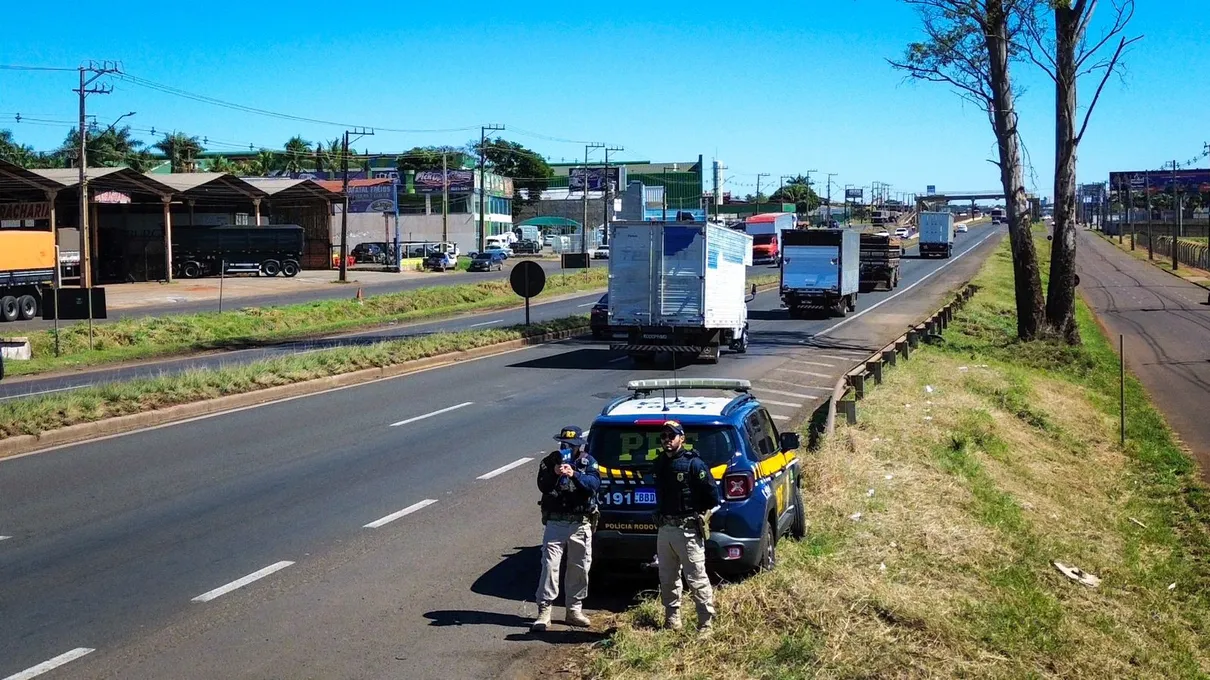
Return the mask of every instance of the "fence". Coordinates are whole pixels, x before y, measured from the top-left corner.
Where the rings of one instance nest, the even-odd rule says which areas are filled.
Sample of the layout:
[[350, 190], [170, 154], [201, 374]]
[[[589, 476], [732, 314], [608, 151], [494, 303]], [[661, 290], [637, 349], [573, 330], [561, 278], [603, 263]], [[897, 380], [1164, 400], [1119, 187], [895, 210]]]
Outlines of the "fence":
[[[1210, 247], [1205, 243], [1199, 243], [1178, 239], [1176, 246], [1176, 259], [1179, 264], [1205, 270], [1210, 270]], [[1168, 260], [1172, 258], [1173, 239], [1169, 236], [1161, 236], [1153, 235], [1149, 237], [1146, 231], [1135, 235], [1135, 245], [1139, 248], [1150, 248], [1155, 255]]]

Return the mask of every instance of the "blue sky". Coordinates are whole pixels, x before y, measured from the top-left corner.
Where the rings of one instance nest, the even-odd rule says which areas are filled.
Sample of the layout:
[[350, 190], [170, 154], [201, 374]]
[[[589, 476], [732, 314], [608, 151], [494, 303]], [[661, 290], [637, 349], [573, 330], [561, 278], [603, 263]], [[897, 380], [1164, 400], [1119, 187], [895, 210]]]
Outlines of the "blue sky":
[[[758, 173], [770, 173], [767, 183], [808, 170], [835, 173], [838, 186], [886, 182], [896, 191], [980, 189], [998, 187], [992, 132], [984, 115], [940, 85], [907, 83], [886, 64], [920, 35], [915, 12], [898, 0], [836, 0], [736, 6], [732, 3], [398, 3], [226, 2], [112, 2], [102, 11], [85, 3], [13, 3], [3, 11], [12, 27], [0, 45], [0, 63], [73, 67], [87, 59], [118, 59], [131, 75], [232, 102], [311, 118], [406, 130], [463, 129], [450, 132], [380, 133], [356, 145], [383, 152], [430, 144], [461, 144], [477, 136], [480, 123], [505, 123], [507, 136], [556, 159], [583, 157], [583, 144], [557, 140], [601, 141], [627, 148], [613, 157], [661, 161], [722, 158], [730, 168], [727, 188], [740, 194], [752, 192]], [[1103, 181], [1111, 169], [1140, 169], [1199, 156], [1210, 137], [1210, 6], [1208, 0], [1141, 0], [1130, 33], [1146, 35], [1130, 52], [1125, 80], [1110, 80], [1080, 152], [1080, 181]], [[176, 129], [211, 140], [212, 151], [255, 145], [278, 148], [293, 133], [311, 140], [336, 138], [344, 128], [274, 119], [194, 102], [116, 80], [113, 94], [89, 98], [90, 111], [106, 124], [125, 112], [138, 112], [126, 122], [139, 129]], [[68, 122], [76, 116], [75, 73], [0, 71], [0, 126], [41, 150], [59, 145], [68, 126], [14, 123], [13, 114]], [[1020, 65], [1015, 73], [1027, 90], [1020, 102], [1021, 128], [1033, 169], [1032, 188], [1049, 195], [1053, 160], [1053, 97], [1051, 84], [1032, 66]], [[65, 21], [84, 7], [85, 21]], [[1083, 90], [1086, 103], [1096, 83], [1089, 80]]]

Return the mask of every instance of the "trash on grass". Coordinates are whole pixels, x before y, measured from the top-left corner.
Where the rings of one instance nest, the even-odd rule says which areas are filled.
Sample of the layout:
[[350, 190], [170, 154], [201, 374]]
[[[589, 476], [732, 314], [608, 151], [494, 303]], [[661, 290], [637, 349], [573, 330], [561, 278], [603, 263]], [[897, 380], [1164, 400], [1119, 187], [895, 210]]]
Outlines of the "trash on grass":
[[1096, 587], [1101, 582], [1101, 578], [1083, 571], [1079, 567], [1069, 566], [1055, 560], [1052, 564], [1062, 573], [1071, 579], [1091, 587]]

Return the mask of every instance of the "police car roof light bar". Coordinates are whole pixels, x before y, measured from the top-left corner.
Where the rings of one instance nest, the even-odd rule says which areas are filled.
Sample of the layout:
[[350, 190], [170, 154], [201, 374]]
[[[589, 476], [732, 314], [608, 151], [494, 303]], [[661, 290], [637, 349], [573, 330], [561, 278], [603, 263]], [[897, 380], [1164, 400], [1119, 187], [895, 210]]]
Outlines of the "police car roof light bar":
[[627, 390], [634, 392], [643, 392], [647, 393], [658, 390], [677, 389], [705, 389], [726, 390], [738, 392], [748, 392], [752, 389], [750, 381], [737, 379], [699, 378], [690, 378], [682, 379], [677, 378], [673, 379], [654, 379], [634, 380], [627, 382]]

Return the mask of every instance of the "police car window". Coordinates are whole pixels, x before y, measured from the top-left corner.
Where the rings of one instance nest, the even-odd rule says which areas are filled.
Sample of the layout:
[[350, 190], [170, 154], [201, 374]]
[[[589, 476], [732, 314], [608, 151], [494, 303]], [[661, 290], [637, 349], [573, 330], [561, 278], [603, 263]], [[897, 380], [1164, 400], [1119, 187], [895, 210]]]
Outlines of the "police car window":
[[[591, 430], [588, 448], [590, 453], [600, 466], [620, 468], [647, 467], [662, 453], [659, 427], [619, 426], [598, 425]], [[709, 467], [726, 463], [739, 448], [739, 442], [733, 429], [726, 427], [702, 427], [686, 426], [686, 448], [695, 451]]]
[[776, 453], [777, 449], [775, 433], [765, 424], [769, 422], [768, 414], [761, 408], [749, 415], [745, 420], [745, 424], [748, 431], [749, 439], [752, 450], [757, 455], [758, 459], [762, 460]]

